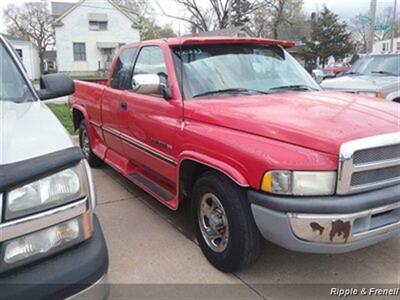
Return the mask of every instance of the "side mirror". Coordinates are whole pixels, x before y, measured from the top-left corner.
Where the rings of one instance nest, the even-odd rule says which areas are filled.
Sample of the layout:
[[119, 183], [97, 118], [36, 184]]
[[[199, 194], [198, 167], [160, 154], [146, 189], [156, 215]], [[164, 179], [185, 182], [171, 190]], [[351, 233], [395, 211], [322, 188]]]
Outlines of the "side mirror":
[[60, 73], [51, 74], [43, 75], [40, 79], [40, 90], [37, 92], [41, 100], [46, 100], [56, 98], [73, 94], [75, 91], [75, 87], [74, 83], [70, 78], [70, 77], [65, 74]]
[[312, 71], [312, 76], [317, 83], [319, 84], [323, 81], [324, 77], [323, 76], [323, 71], [318, 69], [316, 69]]
[[153, 95], [162, 94], [166, 100], [170, 100], [172, 96], [169, 88], [166, 84], [162, 83], [159, 75], [155, 74], [139, 74], [133, 76], [132, 81], [132, 87], [134, 92], [146, 95]]

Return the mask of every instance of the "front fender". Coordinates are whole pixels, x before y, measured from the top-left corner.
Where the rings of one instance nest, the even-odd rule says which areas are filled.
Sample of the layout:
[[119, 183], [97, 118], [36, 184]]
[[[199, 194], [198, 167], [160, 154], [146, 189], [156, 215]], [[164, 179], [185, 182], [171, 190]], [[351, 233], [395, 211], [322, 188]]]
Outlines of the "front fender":
[[193, 151], [185, 151], [181, 153], [181, 154], [178, 160], [178, 174], [180, 174], [180, 169], [184, 161], [189, 160], [199, 163], [212, 168], [219, 171], [227, 176], [240, 186], [245, 187], [250, 187], [248, 181], [243, 174], [234, 167], [226, 163], [214, 158], [204, 154]]
[[400, 90], [398, 90], [390, 93], [386, 96], [386, 100], [391, 101], [393, 101], [395, 99], [399, 99], [400, 97]]

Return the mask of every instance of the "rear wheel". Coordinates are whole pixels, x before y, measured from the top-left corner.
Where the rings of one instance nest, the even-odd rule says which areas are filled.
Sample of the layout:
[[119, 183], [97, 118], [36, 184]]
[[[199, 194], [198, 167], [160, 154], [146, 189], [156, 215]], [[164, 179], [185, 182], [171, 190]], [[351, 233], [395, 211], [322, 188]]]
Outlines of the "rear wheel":
[[82, 119], [82, 121], [79, 128], [79, 138], [80, 146], [84, 155], [88, 162], [91, 167], [98, 167], [102, 165], [102, 160], [100, 159], [93, 153], [88, 133], [86, 121]]
[[248, 266], [255, 262], [259, 255], [262, 243], [262, 239], [254, 221], [249, 204], [246, 200], [246, 196], [245, 191], [223, 175], [216, 172], [207, 172], [198, 179], [194, 186], [192, 196], [193, 200], [192, 211], [192, 217], [194, 229], [200, 246], [204, 254], [207, 258], [215, 267], [224, 272], [231, 272]]

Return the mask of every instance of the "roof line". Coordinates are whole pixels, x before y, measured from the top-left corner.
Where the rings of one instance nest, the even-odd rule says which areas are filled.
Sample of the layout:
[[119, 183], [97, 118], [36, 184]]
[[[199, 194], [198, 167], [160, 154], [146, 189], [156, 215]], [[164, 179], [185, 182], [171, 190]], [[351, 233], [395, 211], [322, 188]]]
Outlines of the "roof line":
[[[63, 14], [57, 18], [54, 22], [56, 24], [58, 23], [77, 8], [85, 2], [87, 0], [80, 0], [80, 1], [76, 3]], [[137, 26], [139, 26], [139, 25], [135, 19], [127, 13], [124, 10], [111, 0], [107, 0], [108, 4], [109, 3], [113, 6], [131, 21]]]

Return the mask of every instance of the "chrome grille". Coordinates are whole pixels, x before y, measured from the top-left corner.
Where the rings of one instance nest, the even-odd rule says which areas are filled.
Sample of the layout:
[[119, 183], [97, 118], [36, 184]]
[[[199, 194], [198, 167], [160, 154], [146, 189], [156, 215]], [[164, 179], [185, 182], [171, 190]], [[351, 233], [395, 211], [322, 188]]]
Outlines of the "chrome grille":
[[354, 193], [369, 190], [400, 183], [400, 132], [356, 140], [345, 143], [341, 146], [340, 153], [337, 190], [337, 194], [341, 194]]
[[356, 173], [352, 173], [351, 186], [358, 186], [373, 183], [389, 180], [397, 178], [400, 178], [400, 166], [395, 166], [393, 167], [371, 170]]
[[354, 164], [360, 164], [378, 161], [387, 160], [398, 158], [400, 158], [400, 145], [390, 145], [392, 146], [387, 146], [383, 147], [368, 149], [357, 151], [354, 153], [354, 157], [353, 160]]

